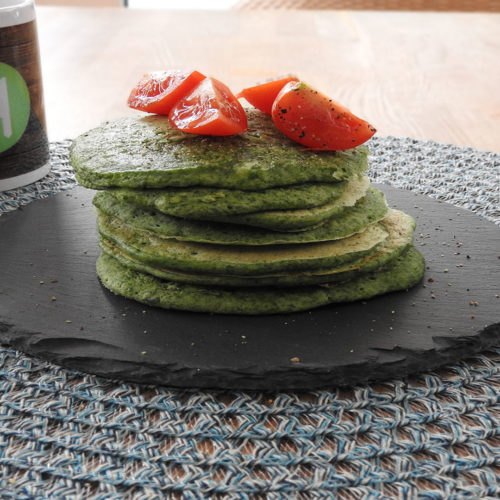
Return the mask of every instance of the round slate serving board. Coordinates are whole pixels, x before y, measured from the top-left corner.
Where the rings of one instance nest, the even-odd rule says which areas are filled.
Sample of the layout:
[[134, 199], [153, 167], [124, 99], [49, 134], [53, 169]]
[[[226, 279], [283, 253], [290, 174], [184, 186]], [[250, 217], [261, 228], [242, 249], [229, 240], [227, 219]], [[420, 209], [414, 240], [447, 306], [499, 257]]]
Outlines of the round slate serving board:
[[423, 196], [385, 186], [377, 186], [385, 192], [390, 205], [413, 215], [417, 219], [416, 245], [426, 258], [427, 270], [423, 282], [407, 292], [393, 293], [363, 302], [329, 306], [302, 313], [256, 317], [178, 312], [152, 308], [115, 295], [103, 288], [95, 274], [95, 263], [98, 253], [94, 211], [91, 202], [94, 192], [80, 188], [38, 201], [0, 218], [0, 341], [23, 351], [71, 368], [103, 376], [131, 381], [175, 386], [274, 390], [279, 389], [306, 389], [347, 385], [404, 376], [443, 365], [497, 344], [500, 339], [500, 228], [469, 212]]

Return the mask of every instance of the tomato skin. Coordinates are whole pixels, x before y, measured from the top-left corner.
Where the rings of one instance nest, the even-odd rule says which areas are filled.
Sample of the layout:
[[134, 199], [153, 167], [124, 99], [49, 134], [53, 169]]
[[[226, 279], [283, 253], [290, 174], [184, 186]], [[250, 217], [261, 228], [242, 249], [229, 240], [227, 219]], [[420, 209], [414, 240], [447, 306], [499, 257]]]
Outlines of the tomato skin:
[[352, 114], [349, 110], [303, 82], [290, 82], [284, 86], [274, 101], [272, 112], [272, 118], [277, 128], [291, 139], [313, 150], [343, 150], [352, 148], [364, 143], [376, 132], [375, 128], [365, 121]]
[[132, 90], [127, 101], [129, 107], [142, 111], [159, 114], [167, 115], [175, 103], [203, 80], [206, 77], [198, 71], [174, 70], [158, 71], [147, 74], [140, 80]]
[[271, 114], [273, 102], [280, 91], [288, 82], [294, 81], [298, 81], [298, 77], [293, 76], [288, 77], [268, 82], [244, 89], [236, 96], [239, 98], [243, 97], [254, 107], [267, 114]]
[[247, 118], [243, 108], [229, 88], [221, 82], [213, 78], [205, 78], [202, 82], [176, 104], [169, 113], [169, 121], [175, 127], [187, 133], [221, 136], [238, 134], [247, 130]]

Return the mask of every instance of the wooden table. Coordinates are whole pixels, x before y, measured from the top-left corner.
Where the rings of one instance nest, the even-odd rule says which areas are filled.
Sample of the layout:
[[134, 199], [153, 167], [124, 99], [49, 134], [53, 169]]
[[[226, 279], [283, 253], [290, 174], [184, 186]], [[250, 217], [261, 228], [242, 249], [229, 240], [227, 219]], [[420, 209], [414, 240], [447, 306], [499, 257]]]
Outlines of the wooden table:
[[236, 92], [259, 81], [289, 73], [295, 73], [375, 125], [379, 134], [412, 137], [500, 152], [500, 14], [380, 12], [370, 11], [158, 11], [143, 11], [114, 8], [78, 8], [38, 7], [38, 20], [49, 134], [51, 140], [72, 138], [105, 120], [132, 113], [126, 106], [126, 99], [131, 88], [144, 72], [157, 69], [191, 67], [222, 80]]

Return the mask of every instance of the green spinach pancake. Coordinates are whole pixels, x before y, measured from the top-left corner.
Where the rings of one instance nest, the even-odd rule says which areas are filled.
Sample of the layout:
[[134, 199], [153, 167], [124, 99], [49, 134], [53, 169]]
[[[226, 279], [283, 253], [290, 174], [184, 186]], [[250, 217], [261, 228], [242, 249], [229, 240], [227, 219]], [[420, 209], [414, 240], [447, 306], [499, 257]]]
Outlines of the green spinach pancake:
[[269, 245], [326, 241], [344, 238], [363, 231], [369, 225], [380, 220], [386, 215], [388, 208], [382, 193], [372, 188], [357, 204], [344, 210], [341, 216], [332, 217], [323, 224], [312, 229], [299, 232], [280, 232], [240, 225], [182, 219], [142, 208], [129, 203], [119, 202], [112, 196], [105, 192], [98, 193], [94, 199], [94, 204], [98, 209], [98, 215], [118, 220], [130, 227], [145, 231], [150, 231], [159, 237], [184, 241], [230, 245]]
[[408, 289], [422, 279], [425, 261], [413, 244], [415, 221], [409, 215], [388, 207], [383, 193], [371, 185], [366, 173], [368, 149], [362, 146], [343, 151], [313, 151], [290, 140], [277, 129], [270, 117], [256, 110], [248, 110], [248, 131], [239, 135], [218, 137], [184, 133], [172, 127], [166, 116], [129, 117], [106, 123], [78, 137], [72, 144], [69, 157], [77, 179], [82, 185], [99, 191], [94, 198], [101, 253], [96, 264], [97, 273], [104, 287], [119, 295], [157, 307], [199, 312], [231, 314], [269, 314], [302, 311], [329, 304], [367, 299], [379, 294]]
[[306, 310], [333, 303], [346, 302], [367, 299], [379, 294], [408, 289], [420, 280], [424, 269], [424, 260], [419, 252], [412, 246], [394, 261], [390, 267], [381, 271], [363, 274], [349, 281], [297, 287], [226, 288], [198, 286], [159, 279], [151, 275], [131, 269], [121, 264], [115, 259], [106, 254], [101, 254], [97, 262], [97, 272], [104, 286], [115, 293], [149, 305], [170, 309], [176, 309], [200, 312], [255, 315], [260, 314], [288, 313]]
[[340, 197], [347, 186], [347, 182], [336, 182], [334, 183], [315, 183], [299, 184], [256, 191], [207, 187], [168, 188], [158, 189], [141, 189], [115, 188], [108, 191], [117, 201], [134, 204], [146, 208], [155, 209], [160, 212], [178, 217], [207, 220], [212, 216], [223, 216], [252, 213], [273, 210], [285, 210], [309, 208], [324, 205]]
[[210, 217], [211, 220], [254, 226], [279, 231], [302, 231], [321, 224], [332, 217], [341, 217], [350, 210], [348, 208], [353, 206], [366, 195], [369, 189], [371, 189], [373, 194], [375, 188], [370, 188], [370, 181], [367, 176], [360, 176], [348, 182], [346, 188], [340, 197], [324, 205], [307, 209], [268, 211], [230, 216]]
[[116, 246], [109, 240], [103, 237], [100, 238], [100, 245], [103, 252], [115, 258], [122, 264], [129, 268], [147, 273], [162, 279], [194, 284], [236, 287], [265, 286], [298, 286], [338, 281], [345, 281], [360, 274], [383, 269], [404, 252], [412, 243], [415, 224], [412, 218], [400, 211], [391, 210], [385, 219], [381, 221], [389, 237], [373, 251], [349, 263], [335, 267], [323, 268], [301, 271], [290, 271], [286, 273], [259, 275], [254, 276], [192, 273], [177, 271], [163, 267], [157, 267], [140, 261]]
[[[341, 183], [342, 190], [337, 198], [322, 205], [313, 207], [287, 210], [273, 210], [229, 215], [219, 213], [211, 207], [207, 206], [205, 211], [201, 206], [194, 216], [192, 209], [176, 211], [177, 215], [187, 219], [204, 220], [257, 227], [282, 232], [304, 231], [321, 224], [333, 217], [341, 218], [352, 213], [351, 207], [353, 207], [369, 193], [368, 200], [373, 201], [376, 196], [379, 206], [386, 203], [382, 201], [383, 195], [370, 185], [368, 176], [358, 176], [346, 183]], [[156, 195], [143, 190], [111, 190], [107, 192], [107, 197], [114, 197], [118, 202], [129, 203], [141, 207], [158, 209], [158, 205], [163, 205], [154, 202]], [[359, 213], [366, 210], [361, 206], [366, 204], [366, 199], [364, 204], [360, 204], [354, 212]], [[134, 191], [141, 194], [135, 196], [128, 193]], [[170, 211], [158, 210], [169, 215]], [[193, 199], [193, 205], [197, 202]]]
[[78, 181], [84, 186], [94, 189], [104, 189], [113, 187], [146, 188], [205, 186], [243, 190], [260, 190], [272, 187], [315, 182], [331, 182], [348, 180], [366, 171], [368, 149], [363, 146], [344, 151], [304, 151], [304, 147], [285, 137], [274, 125], [270, 117], [258, 111], [248, 110], [248, 131], [240, 135], [219, 137], [183, 133], [172, 127], [166, 116], [152, 115], [141, 118], [129, 117], [106, 123], [78, 137], [71, 146], [70, 159]]
[[122, 221], [101, 215], [98, 219], [98, 230], [102, 237], [110, 241], [117, 247], [134, 258], [147, 264], [174, 269], [180, 271], [219, 274], [254, 275], [295, 270], [310, 270], [341, 265], [374, 251], [378, 245], [387, 239], [388, 233], [382, 223], [376, 223], [369, 226], [362, 232], [343, 239], [316, 243], [255, 246], [210, 244], [190, 242], [161, 238], [151, 232], [133, 228]]

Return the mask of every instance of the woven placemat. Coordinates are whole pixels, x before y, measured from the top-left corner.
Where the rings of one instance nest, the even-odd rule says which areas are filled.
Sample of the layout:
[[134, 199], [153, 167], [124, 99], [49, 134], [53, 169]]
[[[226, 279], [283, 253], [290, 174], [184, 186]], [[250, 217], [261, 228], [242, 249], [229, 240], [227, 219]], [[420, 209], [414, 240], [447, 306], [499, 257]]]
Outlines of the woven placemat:
[[[442, 369], [412, 378], [342, 390], [275, 394], [168, 389], [115, 382], [71, 371], [6, 348], [0, 348], [0, 499], [161, 499], [166, 498], [289, 499], [427, 498], [432, 499], [495, 498], [500, 497], [499, 348]], [[500, 225], [499, 200], [500, 155], [410, 139], [384, 137], [370, 140], [372, 180], [408, 189], [464, 207]], [[77, 185], [66, 157], [69, 141], [51, 144], [53, 170], [45, 179], [27, 187], [0, 193], [0, 213], [17, 209], [23, 204]]]

